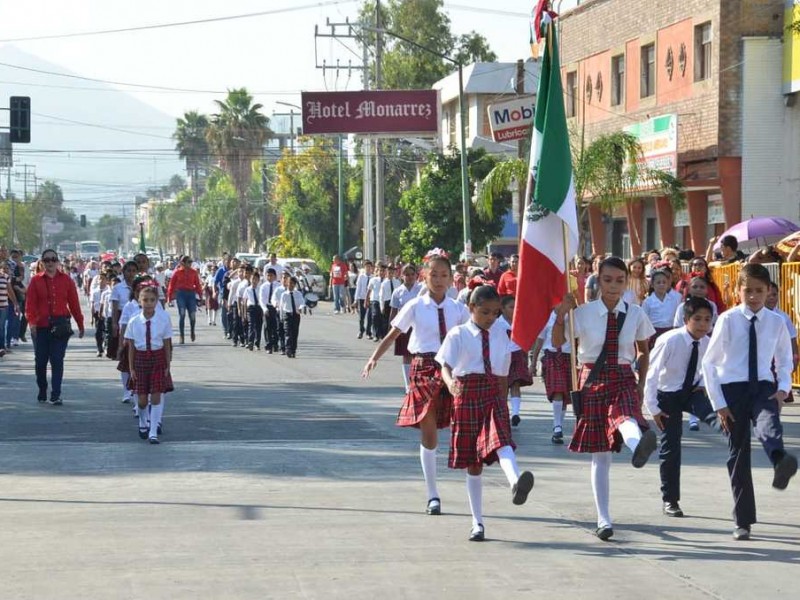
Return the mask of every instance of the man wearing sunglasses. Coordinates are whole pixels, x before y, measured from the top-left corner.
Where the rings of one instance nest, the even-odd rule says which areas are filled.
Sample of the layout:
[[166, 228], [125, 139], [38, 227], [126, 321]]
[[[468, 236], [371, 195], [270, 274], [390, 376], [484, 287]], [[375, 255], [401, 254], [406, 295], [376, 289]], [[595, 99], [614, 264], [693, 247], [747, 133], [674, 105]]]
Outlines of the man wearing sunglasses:
[[78, 326], [80, 339], [84, 336], [84, 322], [76, 286], [69, 275], [59, 270], [58, 254], [53, 249], [46, 249], [40, 257], [44, 270], [32, 277], [28, 290], [26, 312], [34, 345], [36, 374], [38, 389], [38, 400], [41, 404], [47, 401], [47, 366], [49, 362], [52, 373], [52, 389], [49, 401], [53, 405], [62, 405], [61, 388], [63, 375], [64, 359], [71, 331], [70, 318], [74, 319]]

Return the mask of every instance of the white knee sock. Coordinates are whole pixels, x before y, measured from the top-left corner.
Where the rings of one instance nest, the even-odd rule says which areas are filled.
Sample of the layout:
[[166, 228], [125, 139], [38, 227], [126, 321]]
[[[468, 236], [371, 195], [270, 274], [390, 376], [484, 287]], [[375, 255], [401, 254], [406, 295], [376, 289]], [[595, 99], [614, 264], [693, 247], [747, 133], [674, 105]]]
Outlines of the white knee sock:
[[404, 385], [406, 393], [408, 392], [409, 388], [409, 384], [410, 364], [403, 363], [402, 366]]
[[473, 521], [472, 522], [473, 527], [479, 524], [482, 524], [482, 479], [481, 475], [474, 476], [467, 473], [466, 476], [466, 483], [469, 503]]
[[618, 429], [623, 438], [625, 444], [632, 452], [635, 451], [641, 439], [641, 430], [637, 422], [634, 419], [630, 418], [624, 421], [619, 427]]
[[428, 500], [440, 497], [438, 492], [436, 478], [437, 480], [437, 465], [436, 463], [437, 449], [428, 449], [420, 444], [420, 459], [428, 495]]
[[597, 523], [598, 527], [612, 527], [611, 518], [609, 512], [610, 488], [610, 469], [612, 457], [610, 452], [604, 452], [600, 453], [592, 453], [591, 480], [597, 513]]
[[511, 416], [518, 416], [520, 412], [521, 402], [521, 397], [511, 397]]
[[139, 428], [144, 429], [148, 427], [147, 414], [147, 409], [140, 409], [138, 413], [139, 424]]
[[130, 373], [121, 372], [120, 377], [123, 389], [123, 397], [131, 397], [131, 391], [127, 388], [130, 377]]
[[520, 473], [517, 463], [514, 451], [510, 446], [503, 446], [496, 451], [499, 461], [500, 466], [506, 476], [510, 486], [512, 486], [517, 483]]
[[152, 405], [150, 415], [150, 426], [149, 437], [157, 437], [157, 428], [161, 418], [162, 408], [162, 404]]
[[554, 428], [556, 427], [563, 428], [563, 400], [552, 400], [553, 424]]

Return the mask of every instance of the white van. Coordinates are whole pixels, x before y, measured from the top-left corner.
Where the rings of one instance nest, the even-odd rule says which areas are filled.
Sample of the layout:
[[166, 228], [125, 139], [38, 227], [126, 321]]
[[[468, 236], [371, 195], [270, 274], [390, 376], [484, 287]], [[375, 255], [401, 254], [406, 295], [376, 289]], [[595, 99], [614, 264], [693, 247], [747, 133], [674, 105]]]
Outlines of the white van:
[[285, 267], [287, 267], [293, 272], [299, 269], [302, 270], [304, 266], [308, 266], [309, 268], [307, 277], [311, 286], [313, 292], [318, 295], [321, 300], [327, 296], [327, 292], [324, 275], [323, 274], [314, 260], [309, 258], [293, 258], [278, 258], [278, 263]]

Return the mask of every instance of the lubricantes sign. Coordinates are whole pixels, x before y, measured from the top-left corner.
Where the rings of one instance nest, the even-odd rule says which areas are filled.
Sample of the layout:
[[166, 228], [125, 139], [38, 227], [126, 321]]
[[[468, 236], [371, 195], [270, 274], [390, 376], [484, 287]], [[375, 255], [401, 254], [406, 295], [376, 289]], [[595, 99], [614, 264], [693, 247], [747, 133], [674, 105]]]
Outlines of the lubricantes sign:
[[490, 127], [494, 142], [508, 142], [529, 138], [534, 118], [535, 106], [535, 96], [524, 96], [510, 101], [489, 105], [487, 109]]
[[346, 134], [350, 133], [384, 135], [437, 135], [439, 127], [438, 104], [438, 95], [436, 90], [384, 90], [376, 91], [333, 92], [302, 92], [302, 111], [303, 131], [305, 135], [326, 134]]

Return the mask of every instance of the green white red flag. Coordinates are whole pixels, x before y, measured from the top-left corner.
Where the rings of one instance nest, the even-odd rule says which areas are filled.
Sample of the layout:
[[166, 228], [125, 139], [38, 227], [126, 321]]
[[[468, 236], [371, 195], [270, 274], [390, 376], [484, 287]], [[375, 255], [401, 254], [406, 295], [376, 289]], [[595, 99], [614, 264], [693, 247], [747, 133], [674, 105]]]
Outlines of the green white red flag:
[[528, 195], [520, 245], [520, 262], [512, 334], [513, 341], [526, 350], [530, 348], [545, 325], [553, 308], [560, 302], [566, 291], [569, 274], [566, 256], [571, 257], [577, 252], [578, 238], [577, 214], [574, 183], [556, 34], [552, 19], [546, 15], [542, 20], [545, 42], [536, 106], [535, 120], [532, 134], [528, 190], [533, 190]]

